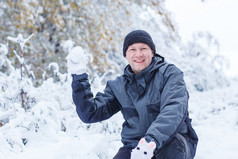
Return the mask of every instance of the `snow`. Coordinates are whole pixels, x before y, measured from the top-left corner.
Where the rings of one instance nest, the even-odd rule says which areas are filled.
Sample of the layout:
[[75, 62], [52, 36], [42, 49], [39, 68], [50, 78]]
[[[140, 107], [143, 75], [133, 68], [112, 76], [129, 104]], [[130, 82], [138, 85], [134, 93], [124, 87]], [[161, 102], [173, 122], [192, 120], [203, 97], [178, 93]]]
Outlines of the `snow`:
[[87, 61], [87, 56], [84, 55], [86, 55], [82, 47], [78, 46], [75, 46], [77, 47], [73, 47], [71, 50], [70, 48], [70, 53], [67, 57], [68, 60], [68, 58], [72, 60], [71, 61], [75, 64], [82, 62], [85, 62], [85, 66], [86, 65], [88, 60]]
[[15, 38], [10, 36], [7, 37], [8, 40], [14, 42], [14, 43], [18, 43], [20, 45], [22, 52], [27, 41], [29, 41], [30, 37], [31, 39], [34, 34], [31, 34], [28, 38], [24, 39], [22, 34], [17, 34], [19, 35]]
[[57, 63], [53, 62], [51, 63], [50, 63], [48, 67], [49, 69], [53, 69], [54, 74], [57, 75], [58, 72], [59, 74], [59, 67]]
[[[118, 149], [122, 145], [120, 141], [120, 128], [123, 120], [120, 113], [106, 121], [89, 125], [82, 123], [75, 112], [75, 107], [72, 101], [71, 96], [70, 84], [72, 79], [69, 76], [70, 80], [64, 85], [53, 83], [52, 79], [45, 81], [42, 86], [36, 89], [31, 89], [27, 91], [36, 98], [37, 104], [28, 112], [24, 113], [24, 109], [19, 105], [15, 105], [16, 113], [5, 126], [0, 127], [0, 158], [10, 159], [15, 158], [23, 159], [30, 158], [40, 158], [51, 159], [56, 158], [63, 159], [67, 158], [98, 159], [108, 159], [113, 157]], [[238, 145], [236, 138], [238, 134], [238, 84], [235, 79], [228, 88], [216, 89], [204, 92], [194, 92], [190, 94], [189, 111], [193, 121], [193, 125], [199, 136], [199, 142], [196, 159], [223, 159], [225, 158], [234, 159], [238, 157], [237, 149]], [[104, 89], [102, 85], [100, 89]], [[108, 129], [105, 132], [104, 128]]]
[[[108, 120], [99, 123], [91, 124], [86, 124], [82, 123], [76, 113], [72, 99], [71, 88], [72, 77], [68, 74], [60, 74], [57, 63], [52, 63], [48, 66], [54, 70], [54, 74], [59, 76], [60, 82], [55, 82], [52, 78], [45, 80], [40, 87], [35, 88], [28, 79], [21, 79], [19, 70], [12, 70], [10, 75], [6, 75], [0, 72], [0, 120], [4, 125], [0, 127], [0, 158], [9, 159], [17, 158], [20, 159], [37, 158], [52, 159], [74, 159], [78, 158], [83, 159], [111, 159], [122, 145], [120, 135], [121, 127], [123, 120], [122, 115], [119, 113]], [[199, 142], [195, 159], [238, 159], [238, 142], [235, 140], [238, 135], [238, 77], [230, 77], [230, 85], [204, 91], [190, 91], [189, 107], [190, 117], [193, 119], [192, 124], [199, 137]], [[233, 53], [228, 55], [235, 59], [234, 54], [238, 51], [235, 45], [237, 29], [232, 30], [237, 25], [233, 17], [234, 24], [232, 26], [229, 20], [229, 15], [237, 14], [233, 13], [237, 2], [233, 0], [220, 1], [208, 0], [203, 3], [199, 0], [191, 2], [188, 0], [176, 1], [168, 0], [169, 8], [175, 12], [175, 18], [179, 21], [178, 23], [183, 40], [186, 41], [190, 39], [193, 32], [202, 29], [213, 27], [214, 29], [208, 31], [215, 35], [220, 43], [220, 50], [221, 54], [228, 53]], [[63, 43], [63, 48], [67, 51], [79, 52], [83, 53], [82, 47], [73, 47], [74, 43], [70, 40]], [[101, 84], [102, 78], [95, 76], [96, 84], [92, 86], [92, 92], [102, 91], [106, 85]], [[21, 101], [19, 97], [20, 90], [27, 92], [26, 97], [26, 103], [32, 109], [26, 110], [21, 106]], [[4, 44], [0, 44], [0, 51], [1, 59], [4, 59], [8, 51]], [[208, 23], [205, 19], [210, 17], [214, 13], [220, 18], [214, 20], [214, 24]], [[226, 35], [219, 30], [219, 27], [229, 28]], [[237, 75], [234, 71], [233, 62], [231, 61], [232, 76]], [[221, 25], [215, 25], [221, 18], [224, 23]], [[16, 38], [10, 37], [10, 40], [18, 43]], [[181, 5], [188, 8], [180, 8]], [[219, 12], [223, 12], [222, 16]], [[204, 20], [204, 24], [200, 20]], [[0, 66], [4, 64], [4, 61]]]
[[220, 47], [220, 54], [226, 56], [230, 61], [230, 67], [226, 71], [227, 75], [231, 77], [238, 75], [237, 67], [238, 67], [236, 60], [238, 56], [238, 47], [237, 43], [238, 39], [238, 22], [236, 17], [238, 13], [237, 7], [238, 5], [238, 0], [204, 0], [204, 2], [201, 0], [166, 0], [166, 7], [171, 11], [173, 16], [178, 24], [180, 35], [182, 36], [182, 40], [185, 42], [192, 40], [192, 35], [197, 32], [202, 31], [211, 33], [219, 41]]
[[232, 86], [222, 89], [216, 89], [211, 91], [203, 92], [197, 92], [190, 95], [190, 109], [193, 120], [193, 124], [198, 134], [199, 138], [199, 142], [197, 154], [197, 159], [211, 159], [215, 158], [218, 159], [227, 158], [234, 159], [238, 157], [237, 149], [238, 145], [236, 141], [236, 137], [238, 134], [238, 84], [235, 80], [231, 85]]
[[68, 62], [67, 61], [68, 71], [69, 72], [72, 74], [82, 74], [86, 72], [86, 69], [89, 59], [90, 56], [86, 54], [83, 48], [79, 46], [76, 46], [74, 47], [70, 49], [69, 48], [69, 53], [66, 58]]
[[0, 43], [0, 54], [7, 55], [8, 54], [8, 50], [6, 45]]
[[68, 40], [62, 43], [62, 48], [63, 46], [64, 51], [68, 52], [69, 51], [73, 48], [74, 44], [74, 42], [70, 40]]

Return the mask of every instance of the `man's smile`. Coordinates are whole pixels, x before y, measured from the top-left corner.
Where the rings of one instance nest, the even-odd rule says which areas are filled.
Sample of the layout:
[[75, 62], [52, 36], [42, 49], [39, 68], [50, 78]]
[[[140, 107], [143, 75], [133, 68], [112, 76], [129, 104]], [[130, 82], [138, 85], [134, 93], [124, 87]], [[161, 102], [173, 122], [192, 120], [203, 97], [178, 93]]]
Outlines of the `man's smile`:
[[133, 61], [136, 63], [142, 63], [146, 60], [145, 59], [137, 60], [139, 59]]

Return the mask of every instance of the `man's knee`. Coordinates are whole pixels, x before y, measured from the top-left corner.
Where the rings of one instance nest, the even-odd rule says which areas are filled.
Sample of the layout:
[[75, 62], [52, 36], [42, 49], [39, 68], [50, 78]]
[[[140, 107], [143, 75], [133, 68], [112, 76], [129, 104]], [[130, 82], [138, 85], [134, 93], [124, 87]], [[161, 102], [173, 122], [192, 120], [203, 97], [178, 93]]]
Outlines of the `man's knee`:
[[156, 159], [188, 159], [192, 159], [191, 150], [191, 149], [188, 142], [185, 137], [180, 134], [176, 134], [174, 138], [171, 141], [171, 142], [166, 145], [160, 150], [159, 149], [157, 156], [156, 154]]
[[130, 159], [131, 155], [131, 149], [126, 147], [121, 147], [118, 152], [113, 158], [114, 159]]

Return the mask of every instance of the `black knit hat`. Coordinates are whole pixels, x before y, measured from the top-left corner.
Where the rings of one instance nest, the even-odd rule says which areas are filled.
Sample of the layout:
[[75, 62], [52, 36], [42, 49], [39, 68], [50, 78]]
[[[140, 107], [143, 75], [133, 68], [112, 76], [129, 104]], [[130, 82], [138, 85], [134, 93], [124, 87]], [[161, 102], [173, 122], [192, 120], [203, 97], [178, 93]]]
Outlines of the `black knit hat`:
[[123, 49], [123, 53], [124, 57], [126, 56], [126, 52], [129, 46], [135, 43], [144, 43], [148, 45], [152, 50], [154, 53], [155, 55], [156, 51], [155, 46], [151, 37], [146, 31], [140, 30], [135, 30], [126, 35], [125, 40], [124, 38]]

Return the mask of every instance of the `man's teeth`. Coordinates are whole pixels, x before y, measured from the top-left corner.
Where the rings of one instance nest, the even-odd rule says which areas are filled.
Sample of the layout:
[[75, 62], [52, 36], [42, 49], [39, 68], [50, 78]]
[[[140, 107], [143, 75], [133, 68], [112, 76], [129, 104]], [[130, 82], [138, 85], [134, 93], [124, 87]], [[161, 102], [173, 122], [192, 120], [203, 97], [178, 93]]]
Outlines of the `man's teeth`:
[[144, 60], [135, 60], [135, 62], [144, 62]]

